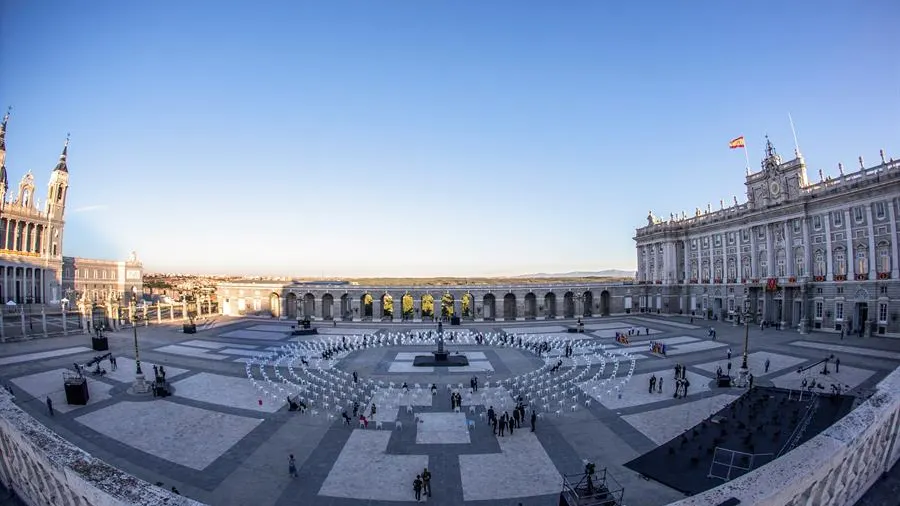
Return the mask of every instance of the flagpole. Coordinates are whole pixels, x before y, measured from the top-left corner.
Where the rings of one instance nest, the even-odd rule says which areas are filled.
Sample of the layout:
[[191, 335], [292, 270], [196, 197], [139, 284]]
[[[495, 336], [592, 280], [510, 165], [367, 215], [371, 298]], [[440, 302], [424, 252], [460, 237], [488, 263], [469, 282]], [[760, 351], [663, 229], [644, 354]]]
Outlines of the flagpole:
[[750, 167], [749, 156], [748, 151], [746, 145], [746, 138], [744, 135], [744, 142], [743, 149], [745, 153], [746, 166], [746, 170], [748, 175], [750, 174]]

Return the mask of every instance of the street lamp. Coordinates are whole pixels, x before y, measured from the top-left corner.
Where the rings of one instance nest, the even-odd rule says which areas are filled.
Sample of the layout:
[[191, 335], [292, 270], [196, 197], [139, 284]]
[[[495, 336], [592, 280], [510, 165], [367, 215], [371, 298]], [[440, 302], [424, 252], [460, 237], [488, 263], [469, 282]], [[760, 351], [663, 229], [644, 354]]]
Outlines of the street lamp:
[[139, 356], [138, 338], [137, 331], [137, 323], [138, 315], [136, 309], [136, 289], [133, 285], [131, 291], [132, 295], [130, 303], [131, 309], [134, 344], [136, 371], [135, 381], [133, 387], [134, 393], [143, 394], [149, 392], [149, 386], [146, 382], [144, 375], [141, 368], [141, 364]]
[[742, 315], [745, 326], [744, 346], [742, 356], [742, 363], [739, 372], [740, 383], [742, 386], [746, 384], [749, 373], [748, 359], [749, 341], [749, 337], [750, 319], [753, 315], [748, 311]]

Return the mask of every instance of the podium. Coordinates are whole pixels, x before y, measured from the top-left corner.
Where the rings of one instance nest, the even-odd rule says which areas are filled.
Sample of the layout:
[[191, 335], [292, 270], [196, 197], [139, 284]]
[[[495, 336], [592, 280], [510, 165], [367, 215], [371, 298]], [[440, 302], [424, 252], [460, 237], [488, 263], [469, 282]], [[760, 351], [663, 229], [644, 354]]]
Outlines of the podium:
[[73, 376], [64, 378], [64, 385], [66, 396], [67, 404], [74, 405], [86, 405], [89, 400], [89, 392], [87, 384], [87, 380], [83, 377], [77, 376]]
[[190, 323], [192, 324], [183, 324], [183, 333], [186, 334], [195, 334], [197, 331], [196, 324]]
[[92, 339], [92, 349], [95, 351], [105, 351], [109, 350], [108, 338], [104, 337], [97, 337], [95, 335]]
[[450, 320], [450, 325], [453, 326], [457, 326], [461, 325], [461, 321], [460, 317], [456, 316], [452, 316]]

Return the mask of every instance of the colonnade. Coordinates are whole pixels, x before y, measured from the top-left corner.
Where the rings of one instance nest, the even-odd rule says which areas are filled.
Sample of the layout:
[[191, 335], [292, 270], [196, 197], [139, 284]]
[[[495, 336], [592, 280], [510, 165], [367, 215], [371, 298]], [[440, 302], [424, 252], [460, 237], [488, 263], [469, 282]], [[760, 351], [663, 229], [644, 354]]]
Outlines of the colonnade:
[[20, 304], [32, 303], [37, 304], [45, 303], [45, 269], [15, 265], [0, 265], [0, 271], [2, 271], [2, 284], [0, 284], [0, 304], [4, 304], [10, 301]]
[[43, 239], [46, 229], [45, 225], [24, 220], [20, 220], [8, 218], [2, 218], [0, 221], [0, 249], [11, 252], [40, 255], [43, 244]]

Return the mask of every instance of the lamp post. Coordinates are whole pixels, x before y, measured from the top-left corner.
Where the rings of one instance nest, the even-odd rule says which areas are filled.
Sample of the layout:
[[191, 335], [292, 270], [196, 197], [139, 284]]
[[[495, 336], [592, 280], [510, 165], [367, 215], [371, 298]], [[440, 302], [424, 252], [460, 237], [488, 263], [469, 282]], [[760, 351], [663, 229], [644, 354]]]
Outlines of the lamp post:
[[748, 310], [742, 316], [744, 321], [745, 329], [744, 343], [742, 357], [742, 363], [739, 372], [739, 382], [742, 387], [747, 384], [749, 373], [748, 359], [749, 343], [749, 337], [750, 319], [752, 315]]
[[136, 371], [135, 381], [133, 385], [133, 392], [137, 394], [147, 394], [150, 390], [149, 385], [147, 384], [141, 368], [141, 364], [139, 356], [139, 352], [137, 328], [137, 321], [139, 317], [136, 310], [136, 288], [132, 285], [132, 295], [130, 303], [131, 309], [134, 344]]

